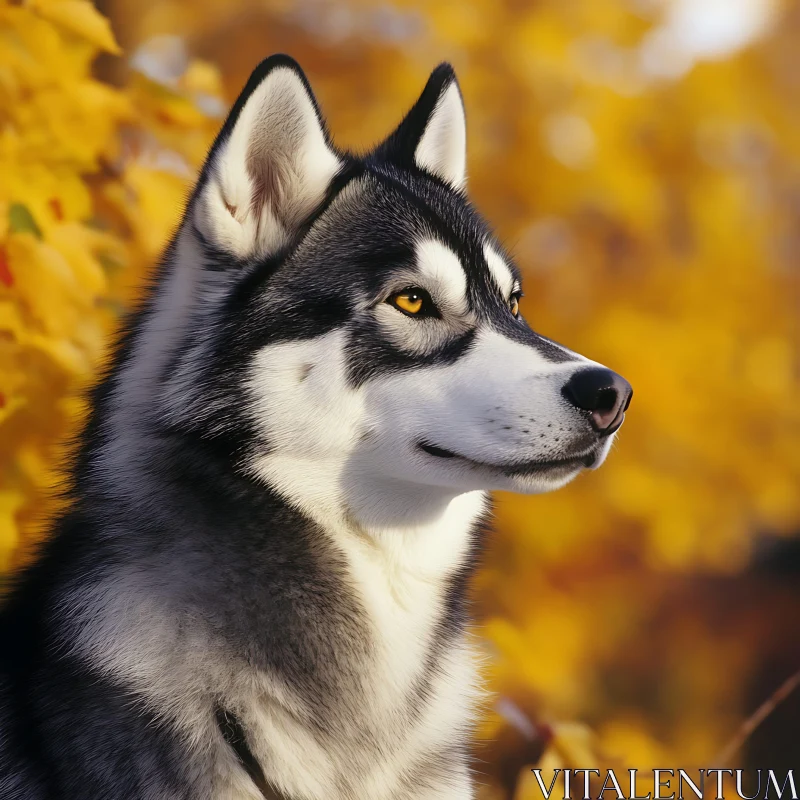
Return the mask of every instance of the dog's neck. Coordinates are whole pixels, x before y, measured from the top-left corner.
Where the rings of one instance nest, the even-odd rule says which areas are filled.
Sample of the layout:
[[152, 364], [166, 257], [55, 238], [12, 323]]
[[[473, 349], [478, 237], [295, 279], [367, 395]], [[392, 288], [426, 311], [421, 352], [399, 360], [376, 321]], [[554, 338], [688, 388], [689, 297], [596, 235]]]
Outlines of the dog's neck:
[[472, 546], [472, 531], [488, 507], [487, 494], [481, 491], [461, 492], [455, 489], [431, 486], [377, 476], [365, 470], [344, 476], [340, 459], [311, 460], [293, 455], [271, 454], [253, 463], [253, 472], [289, 504], [316, 522], [338, 542], [354, 537], [368, 541], [382, 551], [392, 563], [431, 577], [443, 577], [463, 564]]
[[[248, 663], [262, 663], [273, 670], [268, 632], [276, 629], [273, 593], [295, 597], [317, 621], [307, 632], [311, 649], [321, 619], [327, 646], [349, 648], [364, 634], [349, 628], [358, 618], [374, 632], [373, 645], [380, 648], [382, 664], [391, 665], [391, 685], [407, 686], [415, 679], [441, 624], [461, 639], [466, 621], [466, 581], [474, 565], [488, 499], [483, 492], [445, 493], [431, 488], [364, 480], [361, 496], [372, 502], [350, 507], [334, 489], [333, 473], [324, 462], [285, 458], [271, 463], [280, 482], [264, 474], [243, 476], [225, 458], [215, 458], [202, 442], [175, 444], [144, 437], [125, 463], [117, 458], [119, 442], [110, 441], [103, 447], [104, 469], [87, 476], [86, 488], [108, 519], [102, 535], [107, 542], [97, 554], [110, 553], [112, 557], [95, 565], [99, 578], [80, 619], [70, 622], [77, 630], [77, 646], [101, 660], [105, 669], [137, 684], [168, 671], [156, 644], [171, 654], [182, 640], [176, 633], [186, 624], [208, 653], [247, 642]], [[117, 493], [113, 508], [103, 498], [110, 465], [118, 465], [126, 493]], [[205, 666], [191, 667], [194, 649], [182, 654], [200, 681]], [[172, 480], [159, 484], [155, 478], [169, 468]], [[149, 468], [159, 458], [164, 469]], [[302, 631], [288, 631], [303, 640]], [[117, 628], [126, 619], [125, 631]]]

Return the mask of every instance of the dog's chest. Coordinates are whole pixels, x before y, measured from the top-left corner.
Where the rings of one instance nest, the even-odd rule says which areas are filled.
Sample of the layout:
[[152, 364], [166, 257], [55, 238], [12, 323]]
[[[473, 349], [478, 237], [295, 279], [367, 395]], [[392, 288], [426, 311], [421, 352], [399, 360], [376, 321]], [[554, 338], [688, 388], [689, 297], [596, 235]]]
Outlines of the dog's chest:
[[[410, 532], [397, 551], [361, 541], [342, 542], [349, 570], [349, 584], [365, 613], [366, 657], [348, 663], [353, 675], [346, 676], [339, 691], [323, 700], [327, 731], [309, 726], [302, 699], [291, 686], [274, 683], [248, 703], [237, 703], [253, 751], [269, 779], [289, 797], [323, 797], [327, 800], [388, 800], [423, 797], [440, 798], [469, 797], [462, 758], [478, 698], [476, 659], [466, 633], [447, 623], [455, 570], [461, 567], [468, 544], [464, 528], [474, 521], [461, 513], [451, 520], [453, 528]], [[465, 784], [457, 794], [451, 790], [460, 781]], [[442, 789], [430, 788], [438, 782]]]
[[[292, 710], [292, 700], [287, 692], [279, 703], [273, 697], [256, 699], [242, 712], [242, 721], [248, 737], [248, 744], [269, 782], [287, 798], [324, 798], [328, 800], [402, 800], [421, 797], [441, 798], [468, 797], [466, 790], [454, 795], [450, 788], [463, 777], [462, 750], [468, 738], [477, 700], [475, 658], [466, 641], [461, 640], [442, 655], [426, 689], [417, 695], [412, 684], [394, 685], [367, 681], [360, 696], [336, 700], [335, 723], [328, 731], [317, 731]], [[231, 792], [234, 786], [244, 787], [240, 768], [235, 767], [236, 779], [223, 781], [216, 799], [251, 796]], [[434, 788], [441, 779], [445, 786]]]

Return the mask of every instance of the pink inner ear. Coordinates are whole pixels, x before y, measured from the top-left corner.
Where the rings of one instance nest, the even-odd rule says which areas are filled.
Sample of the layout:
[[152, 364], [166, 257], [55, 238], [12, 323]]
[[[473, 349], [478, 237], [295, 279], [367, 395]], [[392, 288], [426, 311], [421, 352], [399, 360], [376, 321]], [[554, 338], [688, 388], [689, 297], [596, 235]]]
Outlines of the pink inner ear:
[[280, 170], [273, 153], [263, 152], [266, 148], [259, 148], [259, 142], [253, 142], [247, 155], [247, 170], [253, 181], [253, 189], [251, 199], [251, 208], [257, 218], [260, 218], [263, 207], [268, 204], [276, 218], [284, 225], [289, 221], [286, 217], [286, 210], [280, 200], [281, 180]]

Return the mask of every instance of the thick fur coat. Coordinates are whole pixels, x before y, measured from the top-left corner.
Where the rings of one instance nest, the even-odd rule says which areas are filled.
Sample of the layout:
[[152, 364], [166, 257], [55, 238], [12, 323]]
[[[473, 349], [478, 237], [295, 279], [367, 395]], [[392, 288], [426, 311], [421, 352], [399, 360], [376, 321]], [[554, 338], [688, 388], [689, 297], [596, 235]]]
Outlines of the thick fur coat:
[[451, 68], [439, 66], [397, 131], [368, 155], [356, 156], [334, 148], [304, 74], [290, 58], [276, 55], [258, 66], [219, 134], [144, 304], [129, 322], [112, 369], [93, 394], [93, 410], [74, 469], [74, 498], [35, 565], [20, 577], [0, 616], [0, 796], [6, 800], [234, 800], [465, 800], [474, 796], [468, 744], [480, 691], [475, 643], [470, 639], [465, 589], [481, 548], [489, 489], [544, 492], [603, 462], [631, 393], [619, 376], [531, 331], [519, 310], [520, 278], [511, 259], [466, 199], [466, 128], [461, 94]]

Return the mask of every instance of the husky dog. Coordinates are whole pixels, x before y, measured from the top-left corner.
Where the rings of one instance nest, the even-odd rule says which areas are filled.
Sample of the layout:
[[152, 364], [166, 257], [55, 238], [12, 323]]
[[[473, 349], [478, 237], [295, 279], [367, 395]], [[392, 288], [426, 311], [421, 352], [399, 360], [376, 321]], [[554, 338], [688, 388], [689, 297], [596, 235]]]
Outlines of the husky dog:
[[489, 490], [548, 492], [604, 460], [632, 393], [622, 377], [533, 332], [521, 316], [519, 271], [465, 196], [465, 118], [460, 89], [448, 64], [435, 69], [415, 106], [386, 140], [363, 158], [333, 146], [308, 83], [295, 61], [275, 55], [257, 67], [216, 139], [150, 293], [128, 327], [113, 367], [94, 395], [93, 410], [75, 466], [72, 504], [38, 559], [6, 601], [0, 625], [0, 797], [38, 800], [234, 800], [463, 800], [474, 796], [468, 745], [479, 689], [465, 590], [481, 546]]

